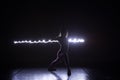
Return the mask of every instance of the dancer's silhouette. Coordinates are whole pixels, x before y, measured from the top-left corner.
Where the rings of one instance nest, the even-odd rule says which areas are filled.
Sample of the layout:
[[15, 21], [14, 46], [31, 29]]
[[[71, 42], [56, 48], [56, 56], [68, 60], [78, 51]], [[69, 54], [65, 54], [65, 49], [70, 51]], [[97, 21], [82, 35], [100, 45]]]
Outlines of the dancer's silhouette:
[[59, 63], [60, 60], [64, 59], [67, 69], [67, 73], [69, 77], [71, 75], [71, 71], [69, 62], [68, 51], [69, 46], [68, 41], [68, 32], [64, 30], [62, 31], [61, 32], [57, 38], [57, 39], [59, 42], [58, 43], [60, 47], [57, 53], [57, 56], [55, 60], [51, 62], [51, 63], [48, 68], [49, 71], [55, 71], [56, 70], [55, 67], [57, 63]]

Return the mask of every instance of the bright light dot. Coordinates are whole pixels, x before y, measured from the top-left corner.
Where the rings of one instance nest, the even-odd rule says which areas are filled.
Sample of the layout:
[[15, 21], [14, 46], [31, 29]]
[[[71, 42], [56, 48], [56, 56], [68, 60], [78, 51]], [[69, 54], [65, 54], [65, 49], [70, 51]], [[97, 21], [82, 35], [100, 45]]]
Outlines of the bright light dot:
[[42, 40], [42, 43], [47, 43], [46, 40]]
[[39, 43], [37, 41], [33, 41], [33, 43]]
[[21, 43], [24, 43], [26, 41], [21, 41]]
[[23, 42], [28, 43], [28, 41], [26, 40]]
[[41, 40], [38, 40], [38, 42], [41, 42]]
[[52, 40], [48, 40], [48, 42], [52, 42]]
[[14, 40], [14, 44], [17, 44], [19, 42], [15, 41]]
[[42, 43], [42, 41], [40, 40], [38, 40], [38, 43]]
[[42, 40], [42, 42], [45, 42], [45, 40]]
[[31, 40], [28, 41], [31, 42]]
[[71, 37], [70, 39], [68, 39], [69, 42], [73, 42], [72, 41]]

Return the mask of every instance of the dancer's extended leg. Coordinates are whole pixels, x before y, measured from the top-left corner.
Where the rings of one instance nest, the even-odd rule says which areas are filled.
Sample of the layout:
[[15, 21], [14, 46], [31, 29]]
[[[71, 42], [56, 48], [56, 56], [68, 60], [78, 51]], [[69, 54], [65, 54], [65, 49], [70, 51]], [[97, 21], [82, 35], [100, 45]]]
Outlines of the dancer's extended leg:
[[65, 53], [64, 59], [65, 57], [65, 62], [67, 69], [67, 75], [70, 76], [71, 75], [71, 71], [70, 66], [68, 53]]
[[63, 53], [59, 52], [57, 55], [56, 59], [53, 61], [51, 63], [48, 68], [49, 71], [55, 71], [56, 69], [55, 68], [56, 66], [60, 61], [63, 56]]

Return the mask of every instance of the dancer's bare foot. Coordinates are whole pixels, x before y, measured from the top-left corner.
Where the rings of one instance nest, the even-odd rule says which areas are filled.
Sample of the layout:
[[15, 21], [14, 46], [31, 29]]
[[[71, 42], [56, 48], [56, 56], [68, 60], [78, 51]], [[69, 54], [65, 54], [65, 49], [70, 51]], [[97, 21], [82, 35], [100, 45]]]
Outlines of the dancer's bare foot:
[[69, 76], [71, 76], [71, 71], [72, 70], [68, 69], [67, 74]]

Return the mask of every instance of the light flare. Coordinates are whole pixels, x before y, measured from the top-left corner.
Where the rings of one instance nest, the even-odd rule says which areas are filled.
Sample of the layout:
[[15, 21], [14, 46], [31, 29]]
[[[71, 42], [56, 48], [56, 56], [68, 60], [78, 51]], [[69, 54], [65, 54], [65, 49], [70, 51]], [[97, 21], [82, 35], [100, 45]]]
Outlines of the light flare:
[[84, 43], [85, 41], [85, 40], [81, 38], [82, 39], [78, 38], [70, 38], [69, 37], [68, 42], [73, 43]]

